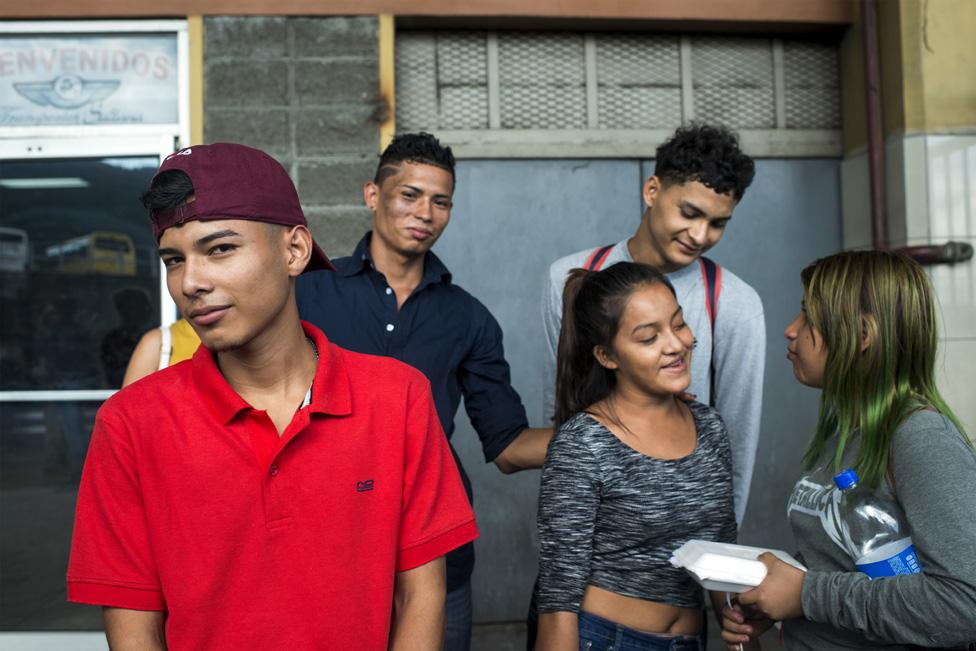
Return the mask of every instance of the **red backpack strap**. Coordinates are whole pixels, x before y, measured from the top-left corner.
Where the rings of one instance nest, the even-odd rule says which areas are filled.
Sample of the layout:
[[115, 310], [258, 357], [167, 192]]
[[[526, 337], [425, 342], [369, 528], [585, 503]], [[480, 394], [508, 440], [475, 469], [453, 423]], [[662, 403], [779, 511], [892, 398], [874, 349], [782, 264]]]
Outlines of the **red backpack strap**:
[[594, 250], [588, 258], [584, 266], [587, 271], [599, 271], [615, 244], [610, 244]]
[[709, 258], [702, 256], [699, 260], [701, 270], [704, 283], [706, 305], [706, 309], [710, 322], [711, 331], [714, 337], [715, 326], [717, 317], [718, 303], [721, 291], [721, 267]]
[[715, 344], [714, 340], [715, 326], [717, 318], [718, 302], [721, 291], [721, 267], [708, 258], [701, 256], [699, 260], [705, 292], [706, 310], [709, 318], [712, 337], [712, 347], [710, 365], [710, 398], [709, 403], [711, 407], [716, 407], [716, 374], [714, 362]]

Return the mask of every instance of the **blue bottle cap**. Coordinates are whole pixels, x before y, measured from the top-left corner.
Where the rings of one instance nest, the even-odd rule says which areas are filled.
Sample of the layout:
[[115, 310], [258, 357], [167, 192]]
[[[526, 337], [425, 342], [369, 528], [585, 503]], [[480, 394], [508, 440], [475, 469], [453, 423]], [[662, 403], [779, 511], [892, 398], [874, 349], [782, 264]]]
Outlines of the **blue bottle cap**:
[[841, 490], [845, 490], [853, 486], [859, 482], [859, 478], [853, 468], [849, 468], [834, 477], [835, 485]]

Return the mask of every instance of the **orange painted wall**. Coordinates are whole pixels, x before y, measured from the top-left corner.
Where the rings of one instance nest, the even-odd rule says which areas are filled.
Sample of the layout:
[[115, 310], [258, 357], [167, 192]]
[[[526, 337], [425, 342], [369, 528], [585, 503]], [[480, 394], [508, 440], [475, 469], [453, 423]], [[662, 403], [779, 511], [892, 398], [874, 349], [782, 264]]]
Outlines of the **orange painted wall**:
[[391, 14], [402, 16], [487, 16], [657, 20], [700, 22], [812, 24], [830, 26], [846, 25], [852, 21], [854, 0], [538, 0], [528, 3], [523, 0], [158, 0], [49, 0], [39, 3], [34, 0], [4, 0], [0, 5], [0, 18], [54, 18], [167, 17], [197, 15], [359, 15]]

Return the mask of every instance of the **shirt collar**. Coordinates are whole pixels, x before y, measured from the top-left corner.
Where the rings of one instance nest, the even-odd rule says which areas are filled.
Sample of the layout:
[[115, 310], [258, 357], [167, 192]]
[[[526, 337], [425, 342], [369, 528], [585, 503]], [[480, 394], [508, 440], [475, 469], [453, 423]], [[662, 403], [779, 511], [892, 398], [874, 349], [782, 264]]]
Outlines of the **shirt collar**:
[[372, 263], [369, 251], [369, 247], [372, 231], [368, 231], [361, 239], [358, 243], [353, 253], [350, 257], [350, 264], [344, 266], [340, 268], [340, 273], [345, 276], [351, 276], [356, 275], [372, 268]]
[[[368, 231], [359, 242], [351, 257], [351, 264], [342, 269], [340, 273], [346, 276], [351, 276], [374, 269], [370, 253], [370, 246], [372, 231]], [[452, 275], [445, 265], [432, 251], [428, 251], [425, 258], [424, 274], [420, 287], [439, 282], [451, 283]]]
[[[324, 333], [314, 326], [303, 321], [302, 326], [305, 333], [314, 343], [318, 351], [318, 362], [312, 386], [311, 402], [309, 408], [311, 412], [338, 416], [350, 414], [352, 405], [350, 383], [344, 360], [338, 348], [329, 342]], [[193, 373], [198, 390], [222, 424], [229, 424], [237, 414], [244, 410], [253, 408], [240, 395], [235, 392], [220, 372], [213, 352], [201, 345], [192, 358]]]

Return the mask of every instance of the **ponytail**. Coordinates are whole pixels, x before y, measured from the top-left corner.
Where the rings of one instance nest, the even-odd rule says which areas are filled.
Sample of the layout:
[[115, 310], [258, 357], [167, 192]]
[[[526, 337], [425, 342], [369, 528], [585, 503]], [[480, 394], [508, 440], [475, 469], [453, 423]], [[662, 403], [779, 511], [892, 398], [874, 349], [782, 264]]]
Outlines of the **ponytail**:
[[576, 300], [585, 279], [590, 272], [581, 268], [576, 268], [569, 271], [563, 293], [563, 313], [558, 343], [555, 412], [554, 422], [557, 428], [574, 414], [578, 412], [581, 401], [579, 394], [581, 388], [595, 387], [606, 388], [607, 393], [612, 388], [613, 376], [601, 378], [599, 370], [609, 372], [597, 363], [591, 352], [585, 349], [585, 342], [581, 342], [577, 332], [575, 313]]

